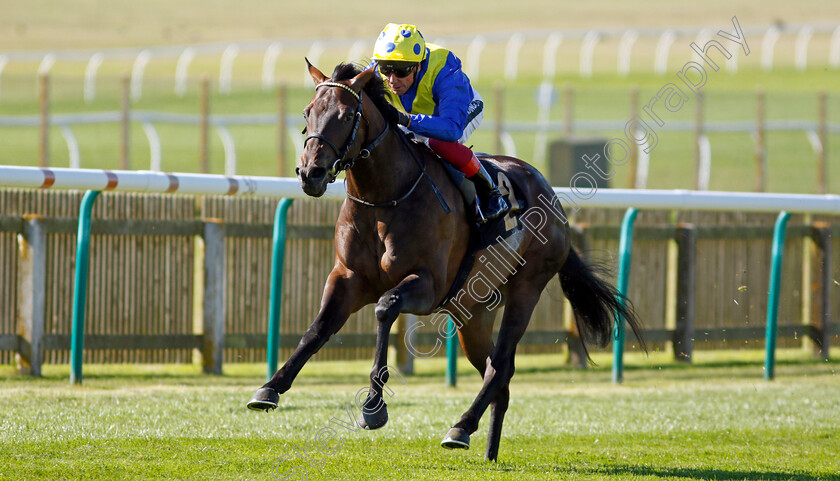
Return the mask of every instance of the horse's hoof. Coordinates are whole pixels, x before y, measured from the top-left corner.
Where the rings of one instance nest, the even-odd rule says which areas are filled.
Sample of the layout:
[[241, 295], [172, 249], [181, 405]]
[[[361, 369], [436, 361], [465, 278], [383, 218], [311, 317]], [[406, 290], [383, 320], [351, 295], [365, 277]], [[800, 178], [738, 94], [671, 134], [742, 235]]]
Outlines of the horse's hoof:
[[469, 449], [470, 445], [470, 436], [463, 428], [452, 427], [442, 441], [440, 446], [450, 449]]
[[364, 409], [362, 411], [357, 422], [360, 427], [364, 429], [375, 430], [384, 426], [388, 420], [387, 405], [382, 401], [382, 406], [378, 411], [371, 413], [366, 413]]
[[279, 399], [279, 394], [273, 389], [263, 387], [256, 391], [253, 397], [248, 401], [247, 406], [248, 409], [260, 411], [269, 411], [278, 407]]

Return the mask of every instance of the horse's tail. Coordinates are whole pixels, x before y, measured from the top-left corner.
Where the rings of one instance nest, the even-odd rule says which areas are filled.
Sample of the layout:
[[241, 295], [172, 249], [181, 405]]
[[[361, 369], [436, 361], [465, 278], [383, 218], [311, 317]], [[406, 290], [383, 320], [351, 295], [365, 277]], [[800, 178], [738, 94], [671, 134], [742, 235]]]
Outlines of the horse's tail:
[[[630, 301], [613, 286], [595, 275], [607, 270], [599, 264], [587, 264], [572, 247], [565, 263], [558, 274], [562, 288], [573, 309], [576, 325], [583, 341], [590, 340], [603, 347], [611, 340], [617, 315], [625, 320], [639, 340], [643, 350], [647, 351], [641, 332], [640, 322]], [[581, 342], [587, 359], [589, 355], [585, 342]]]

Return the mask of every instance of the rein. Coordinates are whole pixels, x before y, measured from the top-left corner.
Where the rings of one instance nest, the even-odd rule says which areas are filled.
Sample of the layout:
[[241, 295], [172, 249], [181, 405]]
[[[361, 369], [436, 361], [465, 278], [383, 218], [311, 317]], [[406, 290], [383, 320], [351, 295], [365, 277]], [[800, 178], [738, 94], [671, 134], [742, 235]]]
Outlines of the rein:
[[[372, 152], [381, 142], [390, 129], [387, 123], [382, 132], [367, 146], [359, 151], [359, 155], [348, 160], [349, 151], [355, 140], [362, 117], [362, 92], [357, 93], [347, 85], [337, 82], [325, 81], [317, 84], [316, 89], [323, 87], [339, 87], [349, 92], [359, 101], [354, 115], [354, 124], [349, 139], [343, 148], [339, 149], [330, 139], [319, 133], [310, 134], [305, 138], [304, 145], [312, 138], [323, 141], [335, 151], [338, 157], [328, 172], [330, 178], [329, 183], [335, 182], [337, 176], [340, 172], [351, 169], [357, 160], [369, 158]], [[369, 207], [394, 207], [407, 198], [415, 191], [421, 180], [425, 177], [429, 182], [435, 194], [446, 213], [451, 212], [438, 188], [426, 172], [425, 168], [410, 145], [402, 132], [396, 132], [397, 136], [401, 139], [420, 169], [419, 175], [407, 193], [395, 200], [377, 203], [371, 203], [347, 193], [347, 197], [356, 202]]]

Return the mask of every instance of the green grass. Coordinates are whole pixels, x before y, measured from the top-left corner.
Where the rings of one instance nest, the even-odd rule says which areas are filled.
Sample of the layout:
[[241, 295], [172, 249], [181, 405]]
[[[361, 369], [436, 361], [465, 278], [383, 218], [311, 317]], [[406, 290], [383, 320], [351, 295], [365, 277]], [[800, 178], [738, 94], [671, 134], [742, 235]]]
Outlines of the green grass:
[[[163, 5], [159, 0], [110, 8], [100, 0], [76, 1], [72, 8], [56, 8], [55, 3], [39, 0], [8, 9], [0, 20], [0, 44], [26, 49], [109, 48], [123, 46], [159, 45], [229, 40], [373, 36], [394, 15], [371, 0], [361, 0], [350, 6], [339, 2], [326, 2], [315, 19], [309, 7], [258, 1], [245, 8], [232, 8], [223, 0], [198, 3], [192, 0]], [[780, 21], [821, 23], [840, 10], [836, 1], [818, 0], [819, 7], [800, 9], [779, 0], [762, 2], [761, 8], [746, 0], [713, 1], [681, 6], [678, 13], [662, 0], [632, 6], [615, 0], [599, 0], [566, 8], [560, 16], [547, 0], [528, 0], [511, 9], [473, 0], [461, 3], [433, 2], [411, 16], [428, 36], [537, 29], [593, 28], [618, 25], [651, 26], [717, 25], [729, 30], [731, 15], [737, 15], [743, 27]], [[779, 39], [773, 72], [760, 70], [761, 37], [753, 35], [750, 54], [732, 50], [739, 58], [739, 73], [708, 72], [704, 118], [708, 121], [755, 121], [757, 88], [766, 91], [767, 120], [817, 120], [817, 91], [828, 91], [828, 122], [840, 123], [840, 89], [836, 71], [827, 68], [828, 35], [815, 35], [809, 50], [809, 68], [803, 72], [793, 69], [793, 34]], [[593, 78], [583, 80], [578, 74], [580, 41], [567, 39], [557, 52], [556, 100], [550, 112], [551, 120], [563, 120], [562, 88], [569, 83], [575, 90], [574, 115], [575, 120], [630, 120], [630, 89], [638, 86], [641, 107], [666, 83], [679, 83], [674, 73], [693, 57], [686, 37], [672, 45], [666, 76], [651, 73], [656, 39], [641, 39], [633, 50], [630, 76], [616, 75], [617, 40], [605, 39], [595, 50]], [[234, 62], [232, 94], [217, 93], [220, 54], [199, 55], [190, 66], [187, 94], [181, 99], [173, 93], [176, 58], [152, 58], [146, 70], [142, 99], [131, 104], [131, 110], [198, 114], [200, 77], [211, 80], [211, 114], [275, 113], [277, 108], [276, 92], [261, 90], [262, 52], [243, 51]], [[537, 116], [536, 91], [541, 81], [543, 41], [528, 41], [522, 47], [517, 81], [506, 83], [501, 102], [493, 91], [504, 75], [505, 43], [489, 43], [480, 59], [480, 76], [473, 81], [486, 102], [485, 120], [495, 119], [500, 108], [504, 121], [536, 122]], [[107, 59], [98, 71], [96, 100], [88, 104], [82, 100], [86, 62], [58, 61], [51, 71], [50, 112], [56, 114], [120, 110], [122, 77], [132, 70], [133, 59]], [[814, 194], [817, 190], [817, 159], [804, 132], [767, 132], [768, 191]], [[755, 145], [749, 133], [710, 133], [712, 156], [710, 190], [749, 191], [755, 187]], [[694, 187], [694, 133], [657, 130], [658, 144], [651, 154], [648, 189], [690, 189]], [[230, 126], [236, 144], [237, 174], [274, 176], [277, 172], [277, 127], [271, 126]], [[11, 62], [3, 68], [0, 116], [37, 116], [39, 111], [36, 83], [37, 62]], [[72, 127], [80, 147], [82, 168], [120, 169], [121, 131], [119, 124], [96, 124]], [[162, 170], [179, 172], [199, 172], [199, 127], [156, 123], [162, 146]], [[303, 86], [304, 63], [309, 48], [284, 47], [274, 73], [288, 88], [287, 112], [295, 118], [312, 97], [312, 86]], [[0, 165], [38, 165], [40, 144], [38, 127], [4, 127], [0, 129]], [[150, 145], [138, 121], [130, 126], [130, 169], [149, 169]], [[828, 134], [828, 192], [840, 194], [840, 134]], [[549, 164], [535, 155], [535, 133], [513, 133], [517, 155], [547, 173]], [[68, 148], [57, 125], [49, 130], [49, 165], [56, 167], [69, 166]], [[210, 173], [225, 173], [224, 149], [215, 129], [210, 130]], [[496, 143], [488, 122], [469, 140], [478, 150], [494, 152]], [[659, 111], [666, 123], [694, 120], [697, 102], [693, 97], [677, 114]], [[348, 54], [345, 47], [325, 51], [317, 65], [327, 73]], [[298, 157], [291, 141], [287, 143], [283, 171], [290, 176]], [[629, 167], [616, 168], [613, 187], [628, 187]], [[575, 132], [584, 136], [623, 137], [623, 132]], [[466, 62], [467, 45], [452, 45]], [[551, 132], [547, 141], [560, 140], [562, 132]]]
[[[107, 0], [5, 0], [0, 7], [0, 43], [5, 49], [94, 48], [179, 44], [271, 38], [301, 38], [374, 37], [387, 22], [410, 22], [419, 25], [427, 36], [535, 29], [573, 29], [624, 26], [659, 26], [671, 28], [725, 24], [736, 14], [742, 25], [767, 25], [776, 22], [824, 23], [838, 18], [840, 7], [834, 0], [810, 0], [806, 9], [785, 0], [710, 0], [695, 3], [685, 2], [676, 9], [669, 0], [649, 0], [639, 4], [610, 0], [591, 0], [587, 2], [568, 2], [559, 7], [553, 0], [523, 0], [514, 5], [502, 2], [429, 0], [420, 8], [395, 7], [385, 8], [378, 0], [323, 0], [315, 4], [253, 0], [245, 4], [224, 0], [147, 0], [143, 2], [123, 2], [117, 7]], [[793, 40], [779, 41], [779, 49], [789, 47]]]
[[[836, 88], [827, 72], [815, 71], [805, 75], [792, 71], [777, 71], [773, 77], [758, 79], [747, 70], [735, 76], [720, 72], [708, 82], [705, 118], [710, 121], [753, 121], [755, 108], [755, 90], [759, 85], [767, 90], [767, 119], [812, 120], [816, 118], [816, 92], [807, 88], [806, 81]], [[602, 74], [585, 83], [571, 74], [559, 76], [555, 83], [559, 91], [569, 81], [575, 88], [575, 118], [579, 120], [607, 119], [623, 121], [629, 119], [629, 90], [632, 84], [639, 87], [642, 105], [646, 104], [658, 89], [673, 78], [641, 74], [622, 79], [610, 74]], [[767, 136], [769, 191], [814, 193], [817, 174], [815, 157], [805, 134], [800, 132], [769, 132]], [[754, 144], [748, 133], [709, 133], [712, 149], [711, 190], [752, 190], [754, 183]], [[648, 188], [693, 188], [693, 134], [689, 132], [670, 132], [657, 129], [658, 145], [652, 153]], [[236, 142], [238, 172], [247, 175], [273, 175], [276, 171], [276, 126], [231, 126], [230, 130]], [[120, 128], [118, 124], [96, 124], [72, 127], [80, 145], [82, 168], [119, 168]], [[163, 145], [162, 168], [168, 171], [196, 172], [200, 168], [198, 159], [199, 131], [197, 126], [156, 124]], [[277, 109], [274, 92], [263, 92], [257, 83], [243, 83], [230, 95], [213, 94], [211, 110], [214, 114], [271, 113]], [[38, 165], [38, 128], [0, 128], [0, 141], [5, 146], [0, 155], [0, 163], [14, 165]], [[172, 93], [169, 81], [147, 80], [147, 91], [134, 110], [198, 113], [198, 99], [194, 91], [181, 100]], [[536, 77], [526, 77], [506, 87], [503, 108], [505, 121], [536, 121]], [[54, 113], [118, 110], [117, 95], [108, 95], [107, 79], [102, 79], [103, 97], [89, 105], [79, 99], [81, 88], [59, 95], [50, 109]], [[131, 169], [149, 169], [149, 145], [140, 125], [136, 122], [131, 129]], [[34, 115], [34, 99], [21, 95], [5, 99], [0, 103], [2, 115]], [[829, 192], [840, 192], [840, 150], [830, 147], [838, 142], [838, 134], [829, 135]], [[51, 128], [50, 154], [52, 166], [66, 166], [70, 162], [67, 149], [58, 127]], [[310, 88], [289, 86], [288, 110], [292, 114], [301, 111], [311, 96]], [[518, 156], [529, 161], [534, 159], [534, 133], [513, 133]], [[223, 145], [212, 128], [210, 166], [213, 173], [224, 173]], [[487, 119], [493, 119], [498, 106], [493, 94], [495, 81], [488, 79], [477, 83], [487, 102]], [[469, 140], [478, 150], [493, 151], [494, 137], [489, 127], [480, 130]], [[696, 105], [693, 99], [679, 112], [662, 114], [665, 123], [693, 120]], [[834, 112], [840, 111], [840, 98], [835, 91], [830, 91], [829, 116], [836, 123]], [[627, 185], [628, 168], [617, 168], [613, 186], [622, 187]], [[296, 160], [293, 144], [288, 142], [286, 172], [291, 173]], [[562, 101], [552, 107], [551, 119], [562, 120]], [[579, 133], [598, 136], [605, 138], [624, 136], [622, 132]], [[549, 134], [549, 142], [561, 138], [562, 133]], [[3, 91], [14, 89], [16, 84], [9, 80]], [[32, 85], [17, 85], [20, 91], [31, 89]], [[545, 171], [547, 164], [536, 164]]]
[[[647, 358], [630, 354], [624, 385], [611, 384], [608, 354], [596, 354], [597, 367], [583, 372], [563, 365], [559, 355], [519, 356], [498, 464], [483, 462], [487, 418], [483, 421], [469, 451], [447, 451], [437, 446], [442, 436], [472, 400], [480, 387], [478, 375], [460, 358], [458, 388], [445, 388], [442, 360], [417, 361], [417, 373], [404, 384], [391, 380], [394, 395], [389, 401], [390, 424], [378, 431], [344, 431], [328, 445], [333, 454], [323, 454], [311, 445], [333, 416], [347, 416], [341, 411], [368, 382], [369, 362], [312, 363], [305, 368], [292, 390], [281, 398], [281, 408], [269, 414], [250, 412], [243, 405], [263, 380], [263, 365], [228, 365], [224, 377], [203, 376], [193, 365], [86, 366], [84, 386], [68, 386], [68, 366], [46, 366], [44, 379], [21, 378], [9, 367], [0, 368], [0, 479], [272, 479], [272, 469], [279, 474], [295, 469], [312, 479], [467, 480], [510, 479], [641, 480], [839, 480], [840, 363], [812, 361], [804, 351], [779, 351], [776, 381], [763, 382], [761, 352], [699, 352], [694, 366], [673, 363], [663, 352]], [[309, 451], [311, 465], [297, 453]], [[305, 479], [289, 473], [286, 479]]]
[[[0, 20], [0, 44], [22, 49], [104, 48], [255, 39], [372, 37], [395, 14], [372, 0], [359, 0], [351, 4], [324, 1], [316, 16], [308, 6], [259, 1], [233, 9], [225, 0], [169, 2], [154, 0], [112, 8], [101, 0], [77, 1], [69, 11], [42, 0], [22, 3], [14, 0]], [[778, 21], [816, 23], [837, 17], [840, 4], [830, 0], [820, 0], [807, 10], [782, 1], [715, 0], [673, 8], [663, 0], [634, 5], [614, 0], [602, 0], [564, 5], [560, 15], [553, 3], [542, 0], [519, 2], [515, 8], [470, 0], [462, 3], [432, 2], [410, 15], [428, 36], [538, 29], [580, 29], [622, 25], [670, 27], [705, 25], [731, 29], [730, 18], [737, 15], [743, 27]], [[827, 67], [829, 35], [815, 35], [809, 50], [809, 68], [803, 73], [792, 68], [794, 35], [783, 36], [777, 45], [774, 71], [760, 70], [761, 37], [748, 38], [752, 50], [748, 56], [739, 50], [739, 73], [710, 72], [706, 84], [705, 118], [709, 121], [754, 121], [756, 88], [767, 91], [766, 119], [816, 120], [818, 90], [827, 89], [829, 122], [840, 123], [840, 89], [836, 71]], [[671, 48], [668, 73], [661, 77], [651, 73], [656, 39], [641, 39], [633, 50], [630, 76], [616, 76], [617, 39], [605, 39], [595, 50], [593, 78], [583, 80], [578, 73], [580, 41], [567, 39], [558, 50], [556, 88], [571, 84], [575, 90], [575, 120], [629, 120], [629, 91], [636, 85], [642, 106], [666, 83], [677, 82], [675, 71], [693, 57], [686, 38], [680, 38]], [[518, 80], [506, 84], [503, 102], [497, 101], [493, 87], [503, 78], [505, 45], [490, 43], [481, 56], [479, 78], [474, 82], [486, 101], [486, 119], [493, 119], [501, 107], [505, 121], [536, 121], [535, 92], [541, 80], [543, 40], [526, 42], [520, 55]], [[96, 100], [86, 104], [82, 99], [86, 62], [59, 61], [52, 70], [50, 111], [55, 114], [120, 110], [121, 77], [131, 71], [133, 59], [107, 59], [98, 72]], [[195, 114], [199, 112], [198, 80], [205, 75], [215, 84], [219, 73], [220, 55], [199, 55], [190, 66], [188, 90], [183, 99], [173, 93], [176, 58], [153, 58], [147, 67], [142, 98], [130, 106], [134, 110]], [[804, 132], [767, 133], [768, 191], [815, 193], [817, 173], [815, 156]], [[263, 52], [243, 51], [234, 63], [232, 93], [224, 96], [212, 88], [211, 109], [212, 114], [275, 113], [278, 104], [274, 91], [262, 91], [260, 80]], [[711, 133], [711, 190], [752, 190], [755, 183], [755, 146], [748, 133]], [[648, 188], [693, 188], [693, 133], [658, 131], [658, 147], [652, 152]], [[277, 134], [275, 126], [231, 126], [238, 157], [237, 173], [248, 175], [275, 175]], [[3, 68], [0, 116], [37, 115], [39, 110], [35, 81], [38, 62], [11, 62]], [[120, 168], [120, 127], [114, 123], [72, 127], [81, 147], [81, 163], [83, 168]], [[198, 172], [199, 128], [159, 123], [164, 171]], [[303, 57], [309, 49], [286, 46], [280, 56], [274, 74], [288, 85], [288, 112], [296, 117], [312, 96], [311, 86], [303, 87]], [[0, 164], [37, 166], [39, 155], [39, 128], [0, 128]], [[149, 144], [139, 123], [130, 128], [130, 169], [149, 168]], [[840, 135], [830, 134], [828, 150], [829, 192], [840, 193], [840, 149], [836, 149]], [[50, 166], [67, 166], [70, 158], [58, 127], [50, 129]], [[534, 163], [535, 157], [535, 134], [513, 133], [518, 157]], [[210, 172], [224, 173], [224, 150], [217, 134], [211, 129]], [[469, 140], [479, 150], [494, 151], [494, 134], [485, 126]], [[318, 63], [326, 73], [347, 55], [346, 48], [326, 50]], [[693, 99], [680, 112], [663, 115], [665, 122], [693, 121], [697, 102]], [[297, 156], [291, 142], [287, 143], [285, 173], [292, 173]], [[618, 168], [613, 186], [627, 187], [628, 168]], [[564, 118], [561, 93], [550, 112], [553, 120]], [[577, 132], [607, 139], [623, 132]], [[467, 55], [467, 45], [452, 45], [464, 60]], [[561, 132], [549, 134], [549, 142], [561, 138]], [[535, 162], [542, 171], [548, 171], [546, 162]]]

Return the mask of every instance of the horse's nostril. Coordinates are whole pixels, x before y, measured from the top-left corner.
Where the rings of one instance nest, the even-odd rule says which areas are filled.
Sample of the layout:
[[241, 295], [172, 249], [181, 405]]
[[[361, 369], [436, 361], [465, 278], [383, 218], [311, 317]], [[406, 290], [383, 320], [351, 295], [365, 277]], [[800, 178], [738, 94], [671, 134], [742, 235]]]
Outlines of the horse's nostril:
[[326, 176], [327, 171], [326, 168], [322, 167], [316, 167], [312, 169], [311, 170], [309, 176], [310, 179], [315, 180], [319, 180]]
[[300, 176], [300, 169], [301, 168], [297, 167], [296, 166], [295, 171], [296, 176]]

